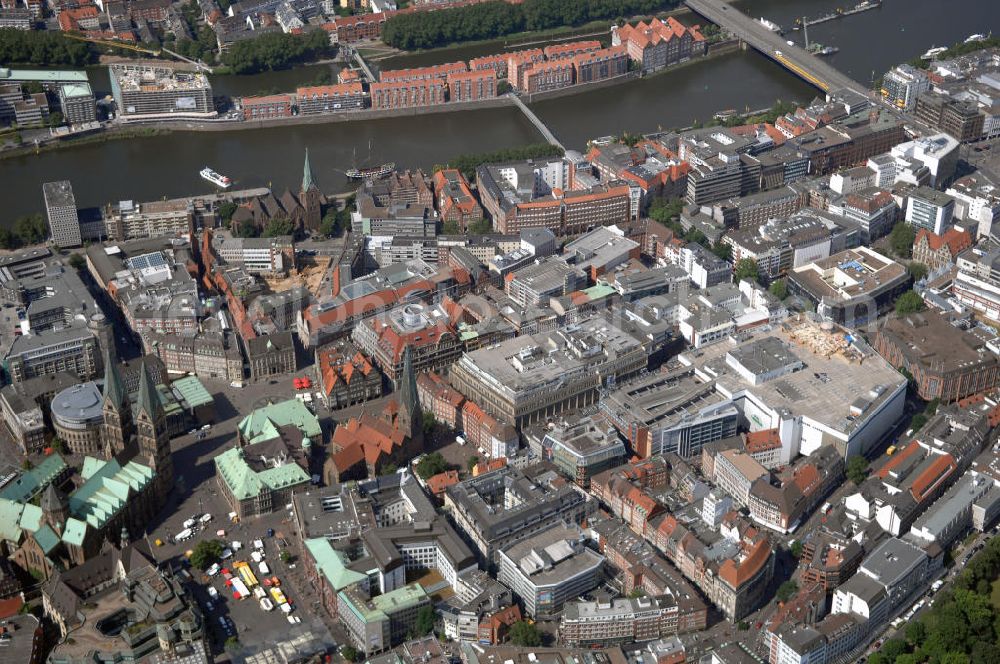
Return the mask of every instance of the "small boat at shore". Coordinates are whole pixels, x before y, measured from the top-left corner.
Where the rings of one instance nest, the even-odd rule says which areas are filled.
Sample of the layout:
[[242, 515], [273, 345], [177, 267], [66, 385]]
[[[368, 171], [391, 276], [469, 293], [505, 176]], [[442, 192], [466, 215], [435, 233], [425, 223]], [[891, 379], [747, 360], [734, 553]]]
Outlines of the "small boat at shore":
[[928, 60], [934, 59], [934, 58], [948, 50], [947, 47], [932, 47], [921, 56], [921, 59]]
[[395, 170], [395, 162], [389, 162], [376, 167], [364, 168], [351, 168], [346, 171], [346, 176], [351, 179], [361, 180], [380, 179], [386, 177]]

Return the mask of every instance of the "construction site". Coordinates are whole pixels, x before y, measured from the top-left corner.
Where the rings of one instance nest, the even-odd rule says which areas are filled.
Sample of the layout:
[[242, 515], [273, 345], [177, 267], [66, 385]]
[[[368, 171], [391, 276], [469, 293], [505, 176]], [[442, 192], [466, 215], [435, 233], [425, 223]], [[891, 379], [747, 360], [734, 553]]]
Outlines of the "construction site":
[[779, 326], [764, 326], [738, 339], [732, 338], [679, 355], [680, 362], [694, 368], [699, 378], [705, 381], [714, 380], [718, 393], [734, 402], [753, 431], [790, 426], [801, 441], [801, 453], [807, 454], [824, 444], [835, 444], [845, 455], [863, 453], [871, 449], [902, 415], [907, 383], [906, 379], [881, 357], [841, 328], [800, 315], [789, 319]]
[[280, 292], [288, 290], [296, 286], [304, 285], [313, 297], [318, 299], [323, 295], [330, 295], [320, 293], [324, 277], [329, 269], [333, 258], [326, 256], [313, 256], [309, 257], [298, 257], [297, 262], [298, 268], [290, 271], [287, 275], [263, 276], [268, 288], [272, 292]]

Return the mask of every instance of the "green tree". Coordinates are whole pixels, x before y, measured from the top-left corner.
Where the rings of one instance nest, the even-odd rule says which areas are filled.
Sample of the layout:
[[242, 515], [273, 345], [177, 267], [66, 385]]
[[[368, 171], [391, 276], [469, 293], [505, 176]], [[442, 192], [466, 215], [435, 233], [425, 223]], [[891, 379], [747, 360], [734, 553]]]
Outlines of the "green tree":
[[799, 590], [797, 583], [791, 580], [789, 580], [782, 583], [779, 587], [776, 593], [776, 598], [781, 602], [786, 602], [794, 596]]
[[525, 647], [536, 647], [541, 645], [541, 634], [536, 626], [525, 621], [521, 620], [514, 623], [511, 627], [509, 633], [510, 641], [515, 645]]
[[912, 621], [907, 624], [905, 631], [907, 641], [915, 647], [922, 645], [926, 638], [927, 634], [926, 627], [922, 621]]
[[485, 219], [476, 220], [469, 224], [468, 229], [468, 234], [473, 235], [484, 235], [493, 233], [494, 231], [491, 220]]
[[635, 588], [627, 595], [631, 599], [636, 599], [642, 597], [646, 595], [645, 591], [641, 588]]
[[311, 61], [332, 54], [332, 48], [325, 32], [320, 29], [301, 34], [283, 33], [270, 33], [248, 40], [239, 41], [231, 45], [222, 58], [222, 62], [238, 74], [249, 74], [290, 68], [294, 64]]
[[74, 269], [78, 270], [82, 270], [86, 265], [86, 260], [80, 253], [74, 253], [69, 256], [68, 260], [68, 264]]
[[52, 439], [50, 446], [54, 451], [60, 454], [65, 454], [67, 449], [65, 442], [57, 436]]
[[341, 650], [341, 655], [347, 660], [351, 662], [358, 662], [362, 658], [360, 652], [354, 647], [349, 645], [345, 645]]
[[21, 216], [14, 221], [13, 228], [14, 235], [23, 243], [29, 245], [41, 243], [48, 237], [48, 227], [43, 216], [37, 212], [36, 214]]
[[453, 168], [458, 170], [468, 179], [473, 179], [477, 168], [482, 164], [509, 161], [518, 161], [546, 157], [562, 157], [565, 150], [547, 143], [536, 143], [514, 148], [507, 148], [490, 152], [459, 155], [452, 159], [445, 165], [436, 165], [434, 170], [441, 170], [445, 168]]
[[230, 636], [225, 640], [224, 647], [226, 651], [233, 652], [239, 651], [241, 648], [241, 644], [238, 638], [234, 636]]
[[228, 224], [231, 220], [233, 215], [238, 207], [236, 203], [232, 201], [226, 200], [219, 204], [216, 211], [218, 216], [224, 224]]
[[684, 201], [681, 199], [671, 199], [657, 198], [651, 203], [648, 213], [649, 218], [671, 229], [676, 235], [680, 236], [685, 233], [678, 221], [684, 206]]
[[279, 560], [284, 563], [288, 563], [291, 559], [291, 555], [286, 549], [282, 549], [279, 555]]
[[895, 255], [902, 258], [910, 258], [912, 254], [912, 248], [915, 237], [913, 229], [907, 224], [901, 221], [896, 224], [890, 233], [889, 238], [890, 247]]
[[848, 460], [846, 466], [846, 475], [856, 486], [861, 484], [868, 477], [868, 461], [862, 455], [852, 455]]
[[436, 424], [436, 420], [433, 413], [428, 411], [422, 412], [422, 424], [423, 430], [425, 434], [429, 434], [434, 428]]
[[49, 127], [57, 127], [62, 125], [65, 123], [64, 118], [62, 113], [58, 111], [54, 111], [49, 113], [46, 119], [46, 125]]
[[699, 230], [693, 227], [684, 232], [684, 240], [690, 243], [699, 244], [703, 246], [708, 246], [708, 238]]
[[468, 458], [467, 463], [467, 469], [470, 473], [480, 461], [480, 459], [477, 455], [473, 455]]
[[218, 540], [212, 539], [210, 540], [203, 540], [196, 545], [190, 558], [191, 564], [195, 567], [202, 570], [206, 570], [213, 564], [219, 561], [223, 552], [223, 543]]
[[253, 223], [240, 223], [233, 228], [232, 232], [235, 237], [250, 238], [259, 236], [259, 230]]
[[911, 290], [902, 294], [897, 300], [895, 304], [895, 308], [896, 314], [901, 316], [921, 311], [926, 307], [922, 297], [915, 291]]
[[880, 653], [876, 652], [871, 654], [868, 659], [868, 664], [894, 664], [888, 660]]
[[433, 631], [436, 619], [436, 614], [432, 606], [428, 605], [420, 608], [416, 615], [413, 629], [415, 636], [420, 637], [425, 636]]
[[889, 662], [894, 662], [896, 658], [906, 652], [906, 644], [904, 641], [897, 639], [889, 639], [884, 641], [879, 651]]
[[721, 259], [731, 263], [732, 257], [732, 249], [730, 245], [719, 242], [712, 247], [712, 252]]
[[919, 281], [927, 276], [929, 270], [926, 265], [917, 261], [912, 261], [907, 264], [907, 269], [910, 275], [913, 277], [914, 281]]
[[759, 281], [759, 268], [757, 262], [753, 259], [749, 258], [745, 258], [738, 261], [734, 270], [734, 281], [739, 282], [745, 279], [748, 279], [755, 282]]
[[927, 416], [922, 413], [918, 413], [914, 415], [910, 422], [910, 427], [915, 433], [921, 429], [925, 425], [927, 421]]
[[24, 470], [31, 470], [34, 466], [32, 462], [28, 459], [24, 459], [20, 467]]
[[769, 292], [780, 300], [785, 300], [788, 296], [787, 280], [783, 278], [775, 281], [769, 286]]
[[0, 248], [9, 249], [13, 249], [19, 247], [19, 240], [10, 230], [4, 227], [0, 227]]
[[801, 558], [803, 551], [803, 543], [797, 540], [791, 544], [790, 548], [790, 552], [793, 557], [797, 559]]
[[326, 213], [321, 223], [320, 232], [328, 236], [336, 236], [349, 226], [351, 219], [351, 212], [353, 208], [353, 195], [347, 202], [343, 209], [332, 209]]
[[291, 235], [295, 232], [295, 225], [291, 220], [285, 217], [275, 217], [270, 220], [264, 230], [263, 237], [267, 238]]
[[457, 235], [461, 234], [459, 226], [457, 222], [453, 220], [450, 220], [443, 223], [442, 228], [442, 235]]
[[435, 475], [448, 470], [448, 463], [439, 452], [432, 452], [424, 456], [416, 465], [415, 471], [419, 477], [425, 480]]
[[96, 60], [96, 51], [87, 43], [71, 39], [57, 31], [2, 29], [0, 33], [0, 60], [5, 66], [19, 64], [39, 66], [60, 66], [81, 67]]

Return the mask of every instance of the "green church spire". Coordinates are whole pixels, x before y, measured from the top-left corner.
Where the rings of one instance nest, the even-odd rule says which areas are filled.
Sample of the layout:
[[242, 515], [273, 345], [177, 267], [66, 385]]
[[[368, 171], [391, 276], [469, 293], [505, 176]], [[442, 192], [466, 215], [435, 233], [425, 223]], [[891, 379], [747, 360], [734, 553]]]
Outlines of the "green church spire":
[[305, 153], [304, 169], [303, 173], [302, 188], [302, 192], [306, 192], [315, 186], [312, 174], [309, 158], [308, 148], [306, 148]]

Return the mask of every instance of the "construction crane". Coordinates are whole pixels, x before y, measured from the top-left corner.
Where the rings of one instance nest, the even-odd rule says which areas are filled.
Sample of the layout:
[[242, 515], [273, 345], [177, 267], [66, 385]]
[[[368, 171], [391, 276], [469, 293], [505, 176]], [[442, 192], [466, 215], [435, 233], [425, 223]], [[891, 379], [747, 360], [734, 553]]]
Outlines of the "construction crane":
[[63, 32], [62, 35], [68, 38], [114, 48], [119, 48], [147, 54], [155, 56], [159, 56], [162, 51], [148, 49], [143, 47], [125, 42], [86, 36], [86, 35], [67, 32]]

